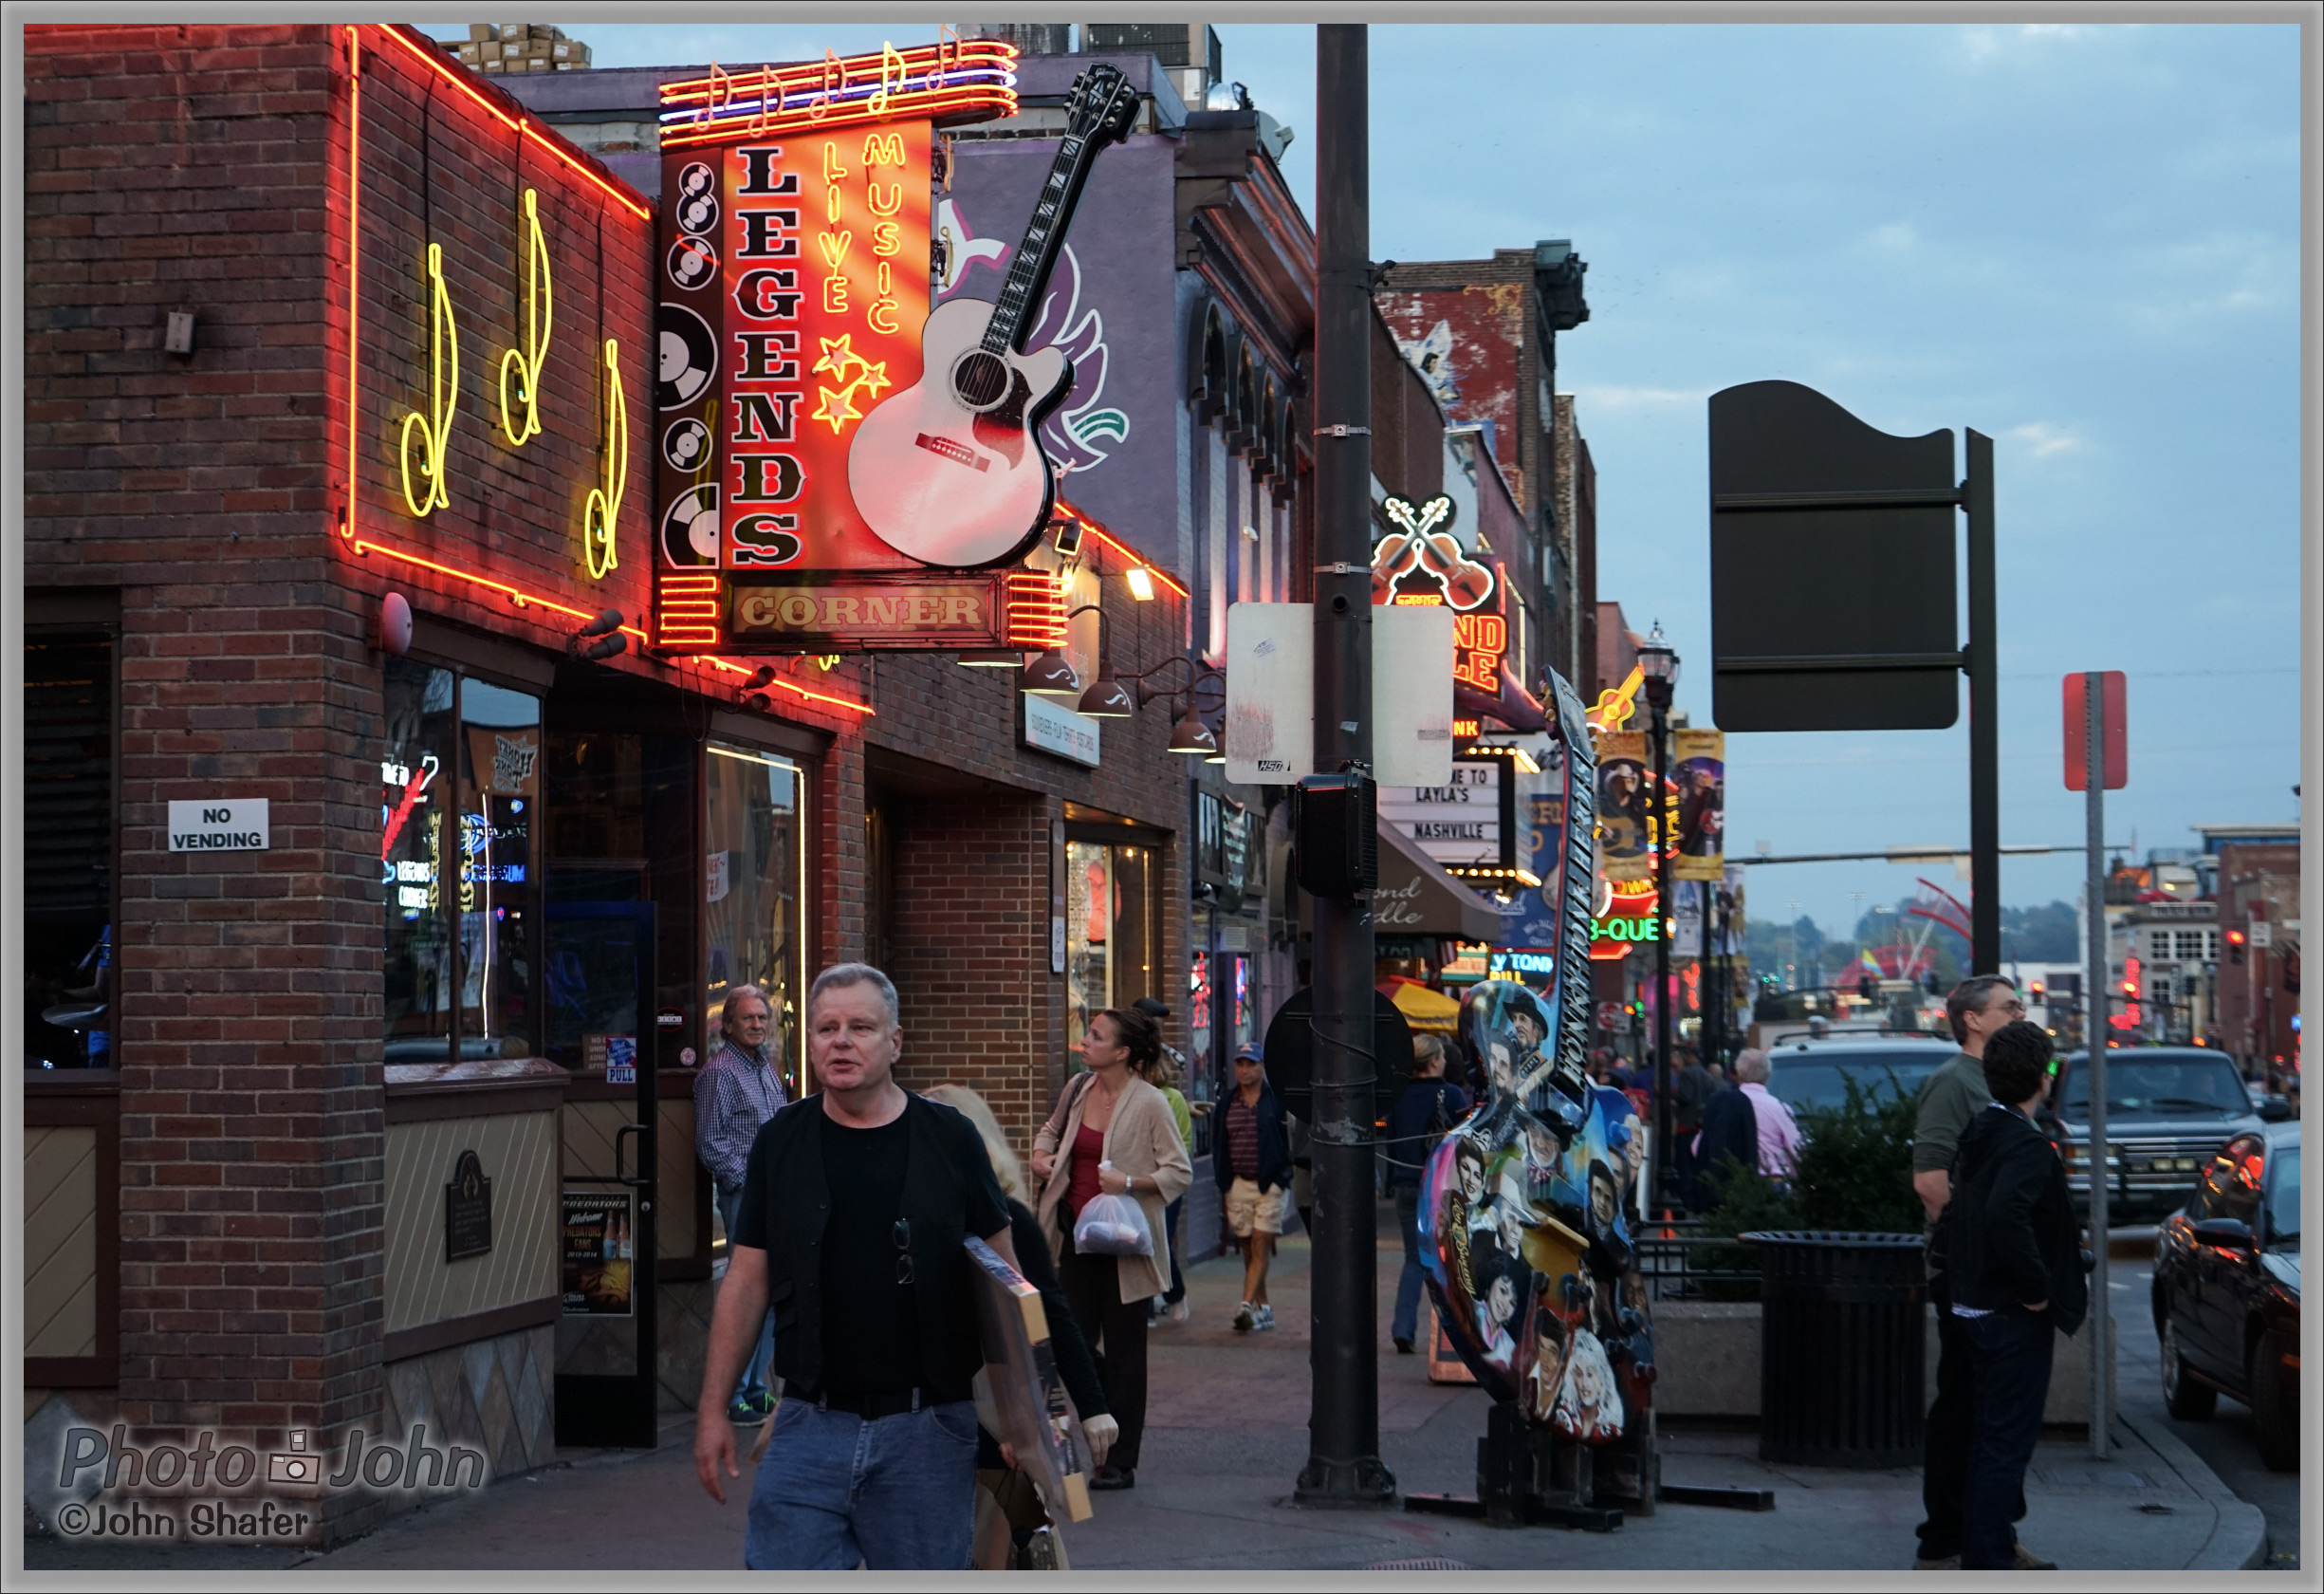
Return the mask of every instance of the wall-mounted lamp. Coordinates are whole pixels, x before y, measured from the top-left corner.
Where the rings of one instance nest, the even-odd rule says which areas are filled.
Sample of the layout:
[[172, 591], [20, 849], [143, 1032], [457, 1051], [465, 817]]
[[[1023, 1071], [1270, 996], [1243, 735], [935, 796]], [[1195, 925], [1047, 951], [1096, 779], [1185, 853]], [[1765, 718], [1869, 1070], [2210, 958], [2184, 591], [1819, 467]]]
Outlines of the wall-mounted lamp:
[[1137, 565], [1130, 568], [1125, 574], [1125, 581], [1134, 599], [1139, 602], [1151, 602], [1154, 598], [1155, 590], [1151, 569], [1143, 565]]

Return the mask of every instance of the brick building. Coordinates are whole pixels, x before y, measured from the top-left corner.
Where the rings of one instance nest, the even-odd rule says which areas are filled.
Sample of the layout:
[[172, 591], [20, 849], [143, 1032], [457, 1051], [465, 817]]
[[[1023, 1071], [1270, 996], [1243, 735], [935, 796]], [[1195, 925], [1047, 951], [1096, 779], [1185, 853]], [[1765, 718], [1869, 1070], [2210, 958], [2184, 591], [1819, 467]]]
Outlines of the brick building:
[[[423, 1422], [505, 1475], [545, 1460], [581, 1385], [650, 1436], [655, 1404], [692, 1404], [717, 1235], [692, 1150], [690, 1080], [715, 1040], [720, 993], [747, 978], [771, 992], [796, 1088], [802, 984], [822, 964], [874, 954], [903, 989], [907, 1084], [968, 1083], [1025, 1140], [1065, 1076], [1069, 1006], [1186, 988], [1188, 775], [1161, 708], [1110, 723], [1094, 764], [1032, 747], [1015, 673], [962, 669], [948, 653], [751, 663], [641, 649], [653, 564], [644, 456], [621, 478], [618, 419], [655, 389], [652, 199], [408, 28], [183, 26], [28, 29], [27, 663], [33, 841], [28, 1047], [35, 1204], [87, 1222], [28, 1226], [30, 1404], [148, 1435], [211, 1429], [280, 1453], [295, 1433], [325, 1455]], [[1192, 627], [1181, 582], [1135, 598], [1124, 572], [1184, 570], [1174, 516], [1133, 529], [1081, 505], [1095, 536], [1072, 571], [1075, 598], [1103, 610], [1107, 646], [1149, 661], [1183, 651]], [[447, 1213], [462, 1152], [492, 1181], [489, 1251], [454, 1257]], [[360, 1530], [403, 1496], [349, 1488], [319, 1504], [325, 1537]], [[1055, 956], [1069, 901], [1097, 931], [1097, 973]], [[571, 1250], [592, 1223], [603, 1248], [577, 1317]], [[627, 650], [589, 659], [578, 631], [616, 609]], [[1085, 617], [1072, 644], [1091, 674], [1098, 622]], [[634, 1068], [659, 1095], [644, 1121]]]

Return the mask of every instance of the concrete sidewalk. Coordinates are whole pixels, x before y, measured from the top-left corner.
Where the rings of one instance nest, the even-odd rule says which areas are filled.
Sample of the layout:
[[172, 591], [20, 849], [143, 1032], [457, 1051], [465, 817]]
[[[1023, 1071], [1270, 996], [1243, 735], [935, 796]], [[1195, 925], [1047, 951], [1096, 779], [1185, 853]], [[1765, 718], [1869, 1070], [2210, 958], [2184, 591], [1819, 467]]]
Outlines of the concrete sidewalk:
[[[1892, 1570], [1909, 1568], [1921, 1510], [1916, 1470], [1860, 1472], [1771, 1466], [1758, 1461], [1753, 1433], [1693, 1430], [1662, 1435], [1665, 1482], [1773, 1489], [1778, 1507], [1765, 1513], [1669, 1504], [1608, 1535], [1539, 1528], [1511, 1530], [1404, 1511], [1305, 1512], [1285, 1504], [1307, 1451], [1308, 1246], [1296, 1239], [1283, 1245], [1272, 1288], [1280, 1330], [1247, 1337], [1230, 1330], [1241, 1268], [1224, 1257], [1187, 1270], [1193, 1321], [1151, 1335], [1152, 1405], [1135, 1490], [1097, 1496], [1097, 1515], [1066, 1534], [1076, 1567], [1155, 1569], [1388, 1567]], [[721, 1508], [702, 1493], [692, 1474], [690, 1420], [673, 1419], [655, 1453], [581, 1453], [560, 1466], [409, 1515], [325, 1556], [176, 1552], [135, 1564], [178, 1567], [297, 1565], [311, 1570], [738, 1568], [745, 1495]], [[2228, 1570], [2263, 1564], [2266, 1536], [2259, 1510], [2234, 1497], [2175, 1436], [2129, 1433], [2112, 1463], [2095, 1463], [2083, 1441], [2044, 1443], [2035, 1461], [2022, 1540], [2072, 1570]], [[1473, 1493], [1476, 1440], [1485, 1432], [1487, 1399], [1474, 1388], [1428, 1384], [1422, 1357], [1397, 1355], [1384, 1336], [1401, 1255], [1384, 1245], [1380, 1260], [1382, 1454], [1405, 1492]], [[27, 1550], [33, 1567], [131, 1566], [34, 1540]]]

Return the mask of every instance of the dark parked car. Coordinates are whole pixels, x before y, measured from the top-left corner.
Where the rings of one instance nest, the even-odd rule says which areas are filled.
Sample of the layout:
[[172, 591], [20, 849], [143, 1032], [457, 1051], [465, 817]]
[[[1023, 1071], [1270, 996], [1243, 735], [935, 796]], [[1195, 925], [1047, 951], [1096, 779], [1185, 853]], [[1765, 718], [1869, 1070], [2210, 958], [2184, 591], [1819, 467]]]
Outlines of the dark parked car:
[[1837, 1108], [1846, 1104], [1845, 1078], [1853, 1078], [1868, 1094], [1899, 1090], [1907, 1097], [1916, 1097], [1927, 1080], [1958, 1051], [1950, 1041], [1905, 1035], [1886, 1036], [1842, 1034], [1821, 1041], [1789, 1041], [1768, 1048], [1770, 1071], [1768, 1089], [1797, 1114], [1810, 1108]]
[[[2166, 1047], [2112, 1048], [2107, 1051], [2109, 1227], [2158, 1220], [2188, 1200], [2204, 1168], [2226, 1140], [2289, 1112], [2279, 1101], [2257, 1105], [2230, 1057], [2215, 1049]], [[2045, 1126], [2064, 1158], [2076, 1207], [2088, 1207], [2090, 1084], [2085, 1052], [2067, 1055], [2045, 1112]]]
[[2164, 1390], [2169, 1413], [2184, 1421], [2207, 1418], [2222, 1392], [2249, 1405], [2261, 1459], [2275, 1471], [2296, 1471], [2299, 1462], [2298, 1372], [2300, 1265], [2298, 1125], [2285, 1121], [2233, 1137], [2203, 1170], [2196, 1196], [2160, 1227], [2152, 1288], [2152, 1309], [2160, 1343]]

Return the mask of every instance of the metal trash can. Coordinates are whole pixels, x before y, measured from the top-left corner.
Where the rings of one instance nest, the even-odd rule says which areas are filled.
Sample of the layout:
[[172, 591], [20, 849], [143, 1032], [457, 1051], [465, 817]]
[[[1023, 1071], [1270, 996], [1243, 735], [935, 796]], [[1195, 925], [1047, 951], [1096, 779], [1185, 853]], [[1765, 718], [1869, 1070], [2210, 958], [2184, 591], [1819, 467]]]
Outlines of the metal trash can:
[[1744, 1233], [1737, 1238], [1759, 1247], [1762, 1271], [1760, 1457], [1767, 1461], [1832, 1467], [1881, 1468], [1918, 1464], [1923, 1456], [1926, 1274], [1921, 1235], [1796, 1230]]

